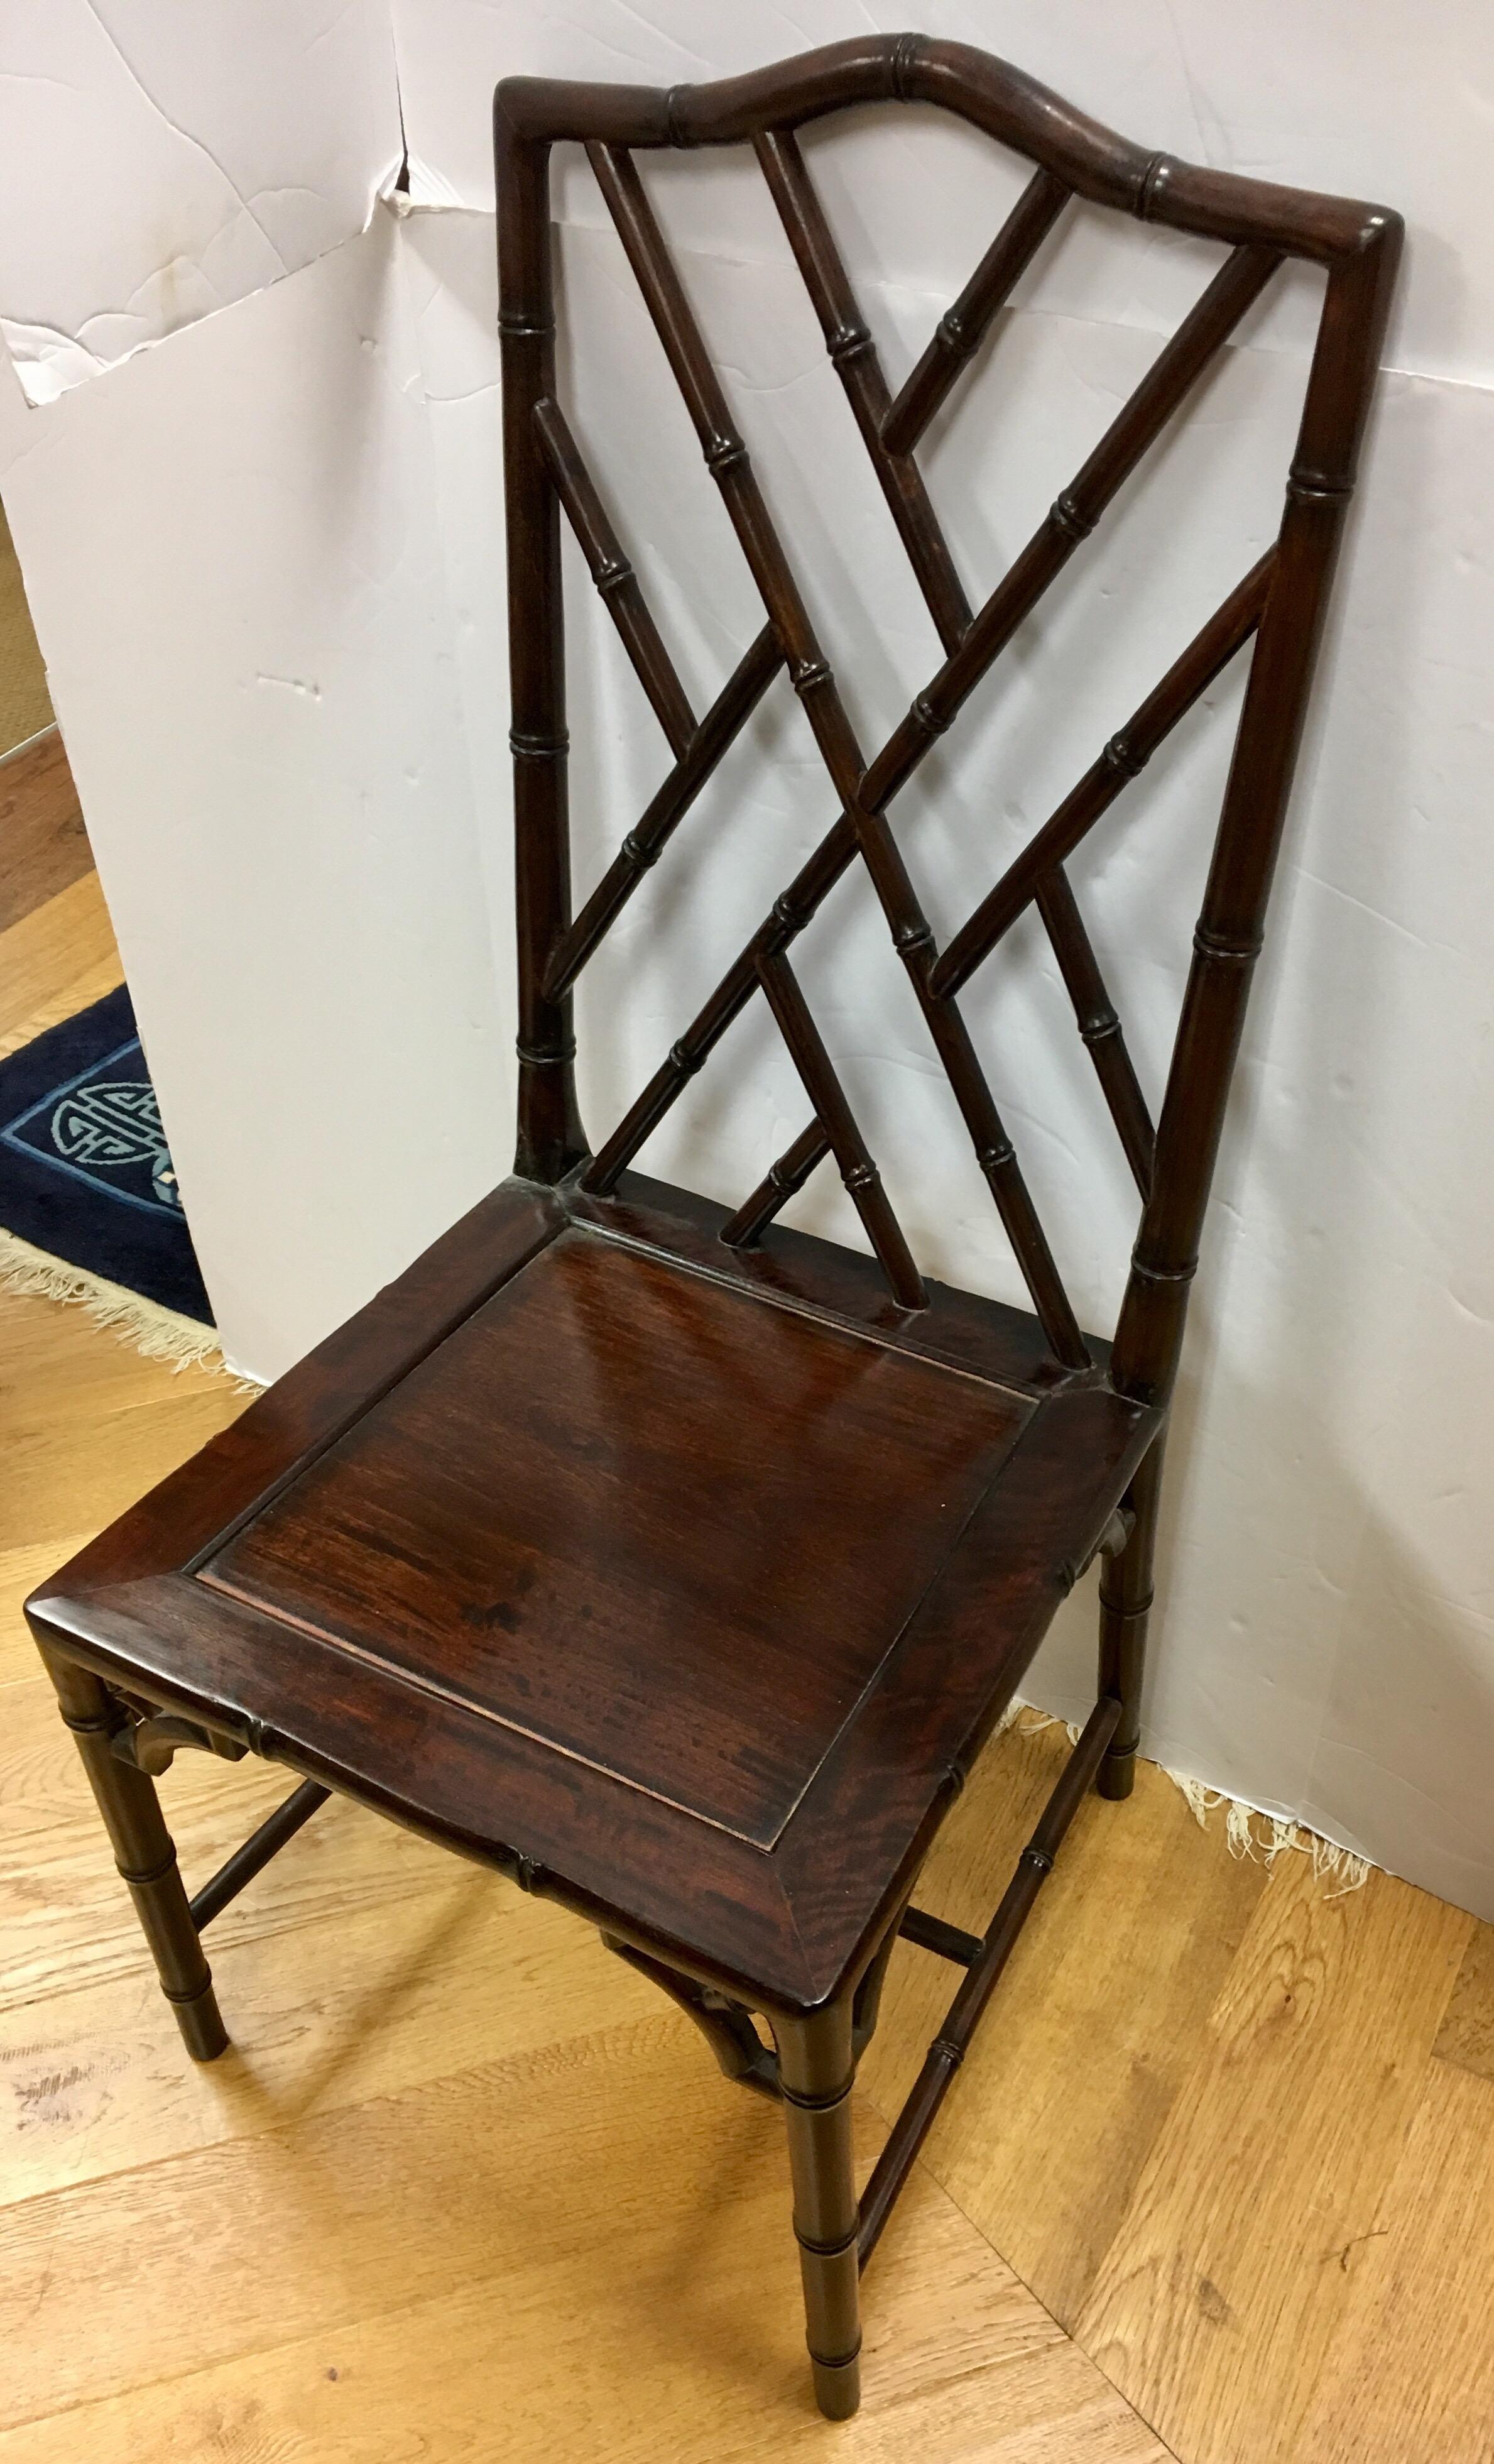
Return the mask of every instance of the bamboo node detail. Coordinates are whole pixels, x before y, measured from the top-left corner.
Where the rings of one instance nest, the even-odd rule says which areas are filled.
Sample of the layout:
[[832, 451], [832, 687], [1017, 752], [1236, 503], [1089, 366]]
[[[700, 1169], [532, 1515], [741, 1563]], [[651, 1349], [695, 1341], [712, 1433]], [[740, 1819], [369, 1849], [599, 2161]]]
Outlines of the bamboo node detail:
[[1089, 536], [1095, 526], [1095, 517], [1086, 512], [1073, 495], [1066, 492], [1057, 498], [1050, 509], [1049, 519], [1065, 536], [1078, 541]]
[[890, 65], [891, 92], [894, 99], [905, 102], [913, 99], [911, 88], [911, 78], [922, 54], [924, 38], [914, 33], [908, 33], [899, 38], [892, 53]]

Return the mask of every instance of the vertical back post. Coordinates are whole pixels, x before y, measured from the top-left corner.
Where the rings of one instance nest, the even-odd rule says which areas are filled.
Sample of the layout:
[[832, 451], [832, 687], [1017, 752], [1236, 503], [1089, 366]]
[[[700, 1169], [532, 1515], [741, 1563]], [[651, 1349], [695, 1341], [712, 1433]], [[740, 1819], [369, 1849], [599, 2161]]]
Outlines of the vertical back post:
[[548, 999], [542, 987], [547, 957], [570, 920], [571, 901], [560, 510], [535, 417], [537, 405], [555, 396], [555, 330], [549, 216], [549, 145], [518, 138], [496, 102], [494, 127], [507, 542], [518, 999], [517, 1174], [549, 1184], [560, 1179], [587, 1152], [575, 1094], [571, 995]]
[[1275, 565], [1259, 632], [1198, 925], [1158, 1129], [1153, 1172], [1113, 1346], [1110, 1375], [1118, 1389], [1145, 1402], [1166, 1402], [1175, 1375], [1204, 1217], [1256, 958], [1262, 945], [1266, 909], [1338, 543], [1347, 513], [1399, 253], [1400, 228], [1395, 217], [1372, 217], [1357, 253], [1330, 272], [1287, 492]]

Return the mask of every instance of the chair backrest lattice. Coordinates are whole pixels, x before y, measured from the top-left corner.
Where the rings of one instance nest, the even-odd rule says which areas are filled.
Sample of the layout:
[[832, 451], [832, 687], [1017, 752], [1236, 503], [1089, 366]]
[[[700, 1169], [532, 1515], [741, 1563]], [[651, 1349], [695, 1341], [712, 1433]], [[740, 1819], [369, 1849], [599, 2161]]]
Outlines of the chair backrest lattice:
[[[1383, 209], [1198, 169], [1131, 146], [1005, 65], [969, 48], [912, 35], [843, 43], [744, 78], [671, 90], [508, 79], [496, 98], [520, 987], [519, 1171], [605, 1195], [746, 1005], [761, 992], [804, 1088], [809, 1121], [723, 1228], [728, 1243], [750, 1244], [824, 1159], [833, 1157], [898, 1306], [919, 1309], [926, 1290], [790, 961], [790, 947], [852, 864], [865, 865], [1055, 1361], [1075, 1372], [1091, 1365], [1072, 1307], [959, 1007], [958, 994], [1029, 907], [1040, 915], [1142, 1202], [1142, 1218], [1110, 1367], [1124, 1391], [1157, 1400], [1170, 1386], [1342, 517], [1349, 498], [1398, 252], [1399, 223]], [[1288, 255], [1319, 262], [1329, 276], [1280, 531], [941, 951], [888, 820], [888, 808], [1103, 516]], [[632, 157], [636, 148], [752, 143], [942, 650], [943, 662], [871, 758], [860, 744]], [[1229, 245], [1220, 268], [994, 590], [972, 608], [912, 451], [1036, 252], [1076, 195]], [[702, 717], [692, 706], [556, 397], [547, 187], [550, 145], [582, 141], [762, 604], [767, 622]], [[616, 1128], [591, 1155], [575, 1105], [569, 990], [781, 668], [800, 700], [833, 791], [835, 819]], [[944, 105], [1029, 157], [1034, 175], [900, 391], [893, 396], [794, 133], [803, 122], [860, 102], [914, 99]], [[1162, 1108], [1153, 1126], [1065, 864], [1231, 659], [1255, 643]], [[668, 742], [673, 765], [579, 913], [570, 913], [559, 534], [562, 509]]]

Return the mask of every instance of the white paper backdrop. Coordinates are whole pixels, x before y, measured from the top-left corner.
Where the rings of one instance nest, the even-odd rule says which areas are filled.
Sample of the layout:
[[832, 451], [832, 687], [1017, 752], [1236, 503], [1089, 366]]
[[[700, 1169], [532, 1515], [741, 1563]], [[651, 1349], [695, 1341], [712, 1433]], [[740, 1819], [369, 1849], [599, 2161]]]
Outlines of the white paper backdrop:
[[[1489, 1244], [1491, 564], [1494, 25], [1471, 0], [1287, 9], [1189, 0], [1133, 10], [998, 1], [918, 11], [924, 27], [1001, 50], [1134, 137], [1224, 165], [1384, 198], [1409, 213], [1410, 256], [1213, 1208], [1182, 1388], [1146, 1749], [1256, 1802], [1293, 1812], [1452, 1898], [1494, 1916]], [[500, 1169], [510, 1098], [506, 715], [488, 89], [516, 68], [676, 82], [866, 29], [852, 0], [734, 6], [394, 0], [395, 53], [414, 208], [51, 406], [0, 421], [6, 494], [220, 1321], [241, 1360], [273, 1372], [372, 1288]], [[1179, 437], [1156, 454], [894, 812], [936, 926], [956, 922], [1274, 530], [1314, 300], [1306, 275], [1241, 330]], [[861, 728], [875, 743], [937, 655], [765, 191], [747, 163], [684, 157], [644, 166]], [[972, 597], [989, 588], [1200, 286], [1217, 253], [1085, 212], [1040, 261], [925, 456]], [[558, 188], [571, 414], [698, 707], [761, 618], [585, 167], [566, 163]], [[601, 1133], [831, 815], [800, 713], [777, 689], [582, 987], [580, 1018], [587, 1122]], [[869, 897], [853, 875], [804, 942], [806, 982], [924, 1263], [1014, 1298], [1016, 1279]], [[912, 111], [815, 132], [805, 146], [895, 385], [981, 251], [1022, 172], [973, 136]], [[1078, 1304], [1110, 1323], [1135, 1206], [1050, 960], [1020, 931], [968, 996], [970, 1016]], [[1158, 1091], [1239, 685], [1226, 678], [1094, 836], [1074, 872], [1149, 1091]], [[577, 878], [590, 881], [668, 759], [574, 559]], [[738, 1193], [801, 1120], [803, 1102], [763, 1020], [747, 1018], [646, 1158], [715, 1194]], [[1055, 1628], [1027, 1690], [1076, 1713], [1093, 1685], [1088, 1593]], [[322, 128], [297, 175], [320, 193], [348, 136]], [[811, 1186], [800, 1215], [854, 1239], [835, 1192]]]
[[251, 21], [228, 0], [25, 0], [0, 13], [0, 326], [30, 401], [42, 404], [139, 349], [299, 269], [367, 227], [378, 195], [401, 164], [402, 138], [387, 0], [257, 0]]

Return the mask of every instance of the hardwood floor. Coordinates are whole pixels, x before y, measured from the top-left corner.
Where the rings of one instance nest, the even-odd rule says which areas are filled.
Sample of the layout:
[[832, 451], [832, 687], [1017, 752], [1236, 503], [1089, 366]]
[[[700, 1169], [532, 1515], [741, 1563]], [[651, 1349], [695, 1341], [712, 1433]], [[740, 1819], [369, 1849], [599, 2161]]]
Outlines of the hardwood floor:
[[0, 508], [0, 755], [34, 737], [51, 723], [53, 715], [45, 669], [30, 616], [20, 568], [5, 514]]
[[[809, 2408], [779, 2116], [717, 2077], [689, 2025], [579, 1924], [346, 1805], [329, 1804], [219, 1921], [209, 1943], [234, 2049], [206, 2071], [185, 2059], [17, 1611], [25, 1590], [245, 1403], [227, 1379], [145, 1362], [73, 1310], [0, 1294], [0, 2464], [341, 2460], [373, 2464], [863, 2454], [896, 2464], [1491, 2464], [1494, 2439], [1494, 1930], [1383, 1875], [1340, 1898], [1297, 1857], [1246, 1864], [1147, 1766], [1129, 1806], [1088, 1802], [868, 2279], [867, 2405], [855, 2422], [831, 2430]], [[919, 1902], [967, 1926], [984, 1925], [1066, 1742], [1061, 1729], [1019, 1727], [992, 1748], [936, 1849]], [[90, 997], [113, 959], [96, 887], [77, 880], [0, 935], [0, 1040]], [[189, 1881], [204, 1876], [286, 1789], [285, 1777], [185, 1754], [162, 1786]], [[904, 1944], [858, 2101], [867, 2162], [951, 1990], [952, 1971]]]
[[0, 931], [5, 930], [93, 869], [93, 861], [72, 776], [59, 734], [55, 728], [23, 748], [0, 758]]

